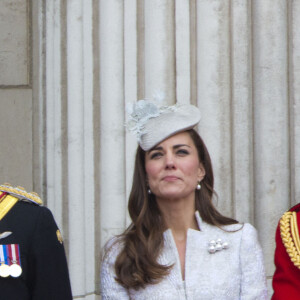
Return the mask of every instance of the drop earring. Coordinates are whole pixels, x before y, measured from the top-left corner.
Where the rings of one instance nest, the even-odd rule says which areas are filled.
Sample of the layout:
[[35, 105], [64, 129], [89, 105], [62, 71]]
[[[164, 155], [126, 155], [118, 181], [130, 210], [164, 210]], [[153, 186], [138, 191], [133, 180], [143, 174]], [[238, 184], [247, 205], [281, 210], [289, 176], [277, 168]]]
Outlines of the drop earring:
[[151, 191], [149, 187], [148, 190], [147, 189], [149, 196], [151, 193]]
[[197, 190], [200, 190], [201, 188], [200, 182], [199, 181], [196, 187]]

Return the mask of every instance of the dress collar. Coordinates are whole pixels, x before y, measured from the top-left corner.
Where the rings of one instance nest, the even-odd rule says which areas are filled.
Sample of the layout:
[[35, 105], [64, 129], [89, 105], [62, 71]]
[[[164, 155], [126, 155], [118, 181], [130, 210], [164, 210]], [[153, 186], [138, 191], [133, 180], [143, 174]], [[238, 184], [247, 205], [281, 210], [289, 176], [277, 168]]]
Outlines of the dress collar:
[[[195, 212], [195, 216], [198, 227], [199, 230], [191, 229], [193, 228], [188, 228], [188, 231], [197, 232], [198, 232], [198, 233], [207, 231], [211, 225], [208, 224], [204, 221], [202, 219], [198, 210], [196, 211]], [[171, 229], [169, 228], [165, 230], [165, 233], [170, 232], [171, 234]]]

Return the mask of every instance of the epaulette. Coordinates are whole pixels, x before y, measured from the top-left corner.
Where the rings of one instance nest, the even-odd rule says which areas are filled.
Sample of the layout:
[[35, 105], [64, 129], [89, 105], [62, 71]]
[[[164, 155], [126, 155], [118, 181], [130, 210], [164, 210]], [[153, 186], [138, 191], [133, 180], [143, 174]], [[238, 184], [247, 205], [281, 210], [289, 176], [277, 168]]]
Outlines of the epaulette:
[[297, 213], [300, 208], [300, 204], [297, 204], [288, 211], [284, 213], [280, 220], [280, 232], [283, 244], [284, 245], [289, 256], [291, 260], [296, 267], [300, 269], [300, 240], [297, 219]]
[[0, 185], [0, 220], [4, 217], [17, 202], [21, 200], [21, 201], [25, 201], [34, 203], [38, 205], [42, 205], [43, 204], [41, 199], [38, 195], [38, 194], [33, 192], [29, 193], [23, 188], [21, 187], [14, 187], [8, 184], [2, 184], [4, 185]]
[[296, 212], [300, 211], [300, 203], [297, 204], [288, 210], [291, 212], [292, 211], [296, 211]]

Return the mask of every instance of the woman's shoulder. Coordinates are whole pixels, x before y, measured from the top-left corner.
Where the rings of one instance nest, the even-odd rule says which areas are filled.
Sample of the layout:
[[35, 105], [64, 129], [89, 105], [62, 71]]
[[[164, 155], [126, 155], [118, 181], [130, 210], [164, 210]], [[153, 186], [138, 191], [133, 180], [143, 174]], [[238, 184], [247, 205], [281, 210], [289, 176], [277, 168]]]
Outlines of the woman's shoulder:
[[254, 226], [249, 223], [238, 223], [240, 224], [226, 225], [224, 231], [228, 232], [227, 236], [232, 234], [232, 239], [237, 243], [241, 245], [241, 247], [250, 250], [251, 248], [254, 252], [254, 249], [260, 249], [260, 243], [259, 243], [257, 231]]
[[242, 237], [240, 238], [253, 239], [253, 238], [256, 239], [257, 237], [257, 231], [254, 226], [249, 223], [238, 223], [234, 224], [226, 225], [222, 226], [222, 230], [229, 233], [236, 233]]
[[102, 261], [104, 261], [110, 259], [115, 259], [122, 249], [124, 245], [123, 237], [121, 236], [113, 236], [105, 243], [102, 253], [103, 253], [102, 257]]
[[255, 233], [256, 231], [255, 227], [249, 223], [236, 223], [234, 224], [224, 225], [223, 224], [222, 229], [227, 231], [230, 232], [240, 231], [244, 233], [244, 232], [251, 233]]
[[196, 219], [200, 230], [211, 232], [212, 231], [216, 231], [231, 234], [235, 233], [238, 235], [244, 235], [245, 233], [251, 235], [256, 235], [256, 229], [250, 223], [246, 223], [238, 222], [232, 224], [214, 225], [207, 223], [203, 220], [202, 219], [199, 212], [197, 210], [195, 214], [196, 215]]

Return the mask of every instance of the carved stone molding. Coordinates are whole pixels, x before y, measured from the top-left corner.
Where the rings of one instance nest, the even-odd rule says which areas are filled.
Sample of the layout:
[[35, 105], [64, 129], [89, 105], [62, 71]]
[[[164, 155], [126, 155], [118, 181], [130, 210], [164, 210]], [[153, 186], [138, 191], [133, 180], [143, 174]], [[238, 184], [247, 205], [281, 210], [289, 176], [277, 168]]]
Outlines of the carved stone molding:
[[30, 16], [30, 0], [2, 0], [0, 3], [0, 79], [0, 88], [22, 87], [23, 88], [31, 85], [31, 64], [30, 51], [31, 53], [30, 40], [31, 24], [29, 16]]

